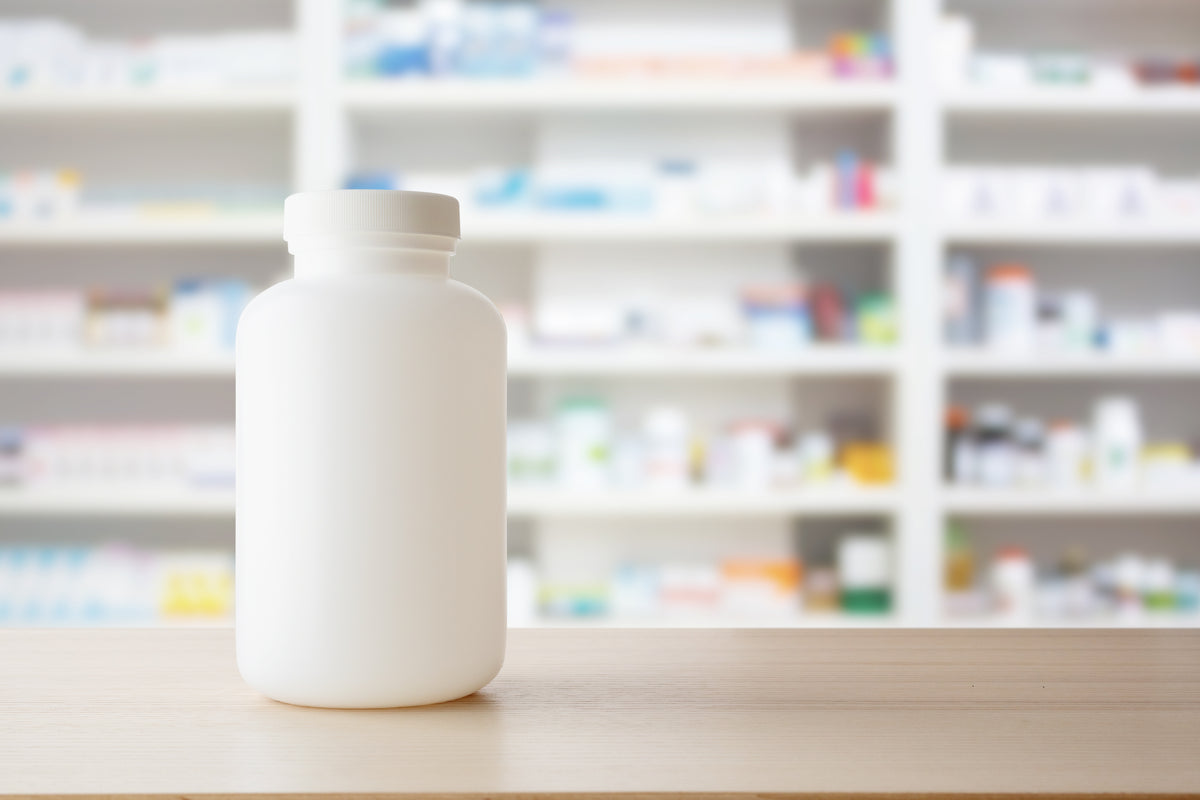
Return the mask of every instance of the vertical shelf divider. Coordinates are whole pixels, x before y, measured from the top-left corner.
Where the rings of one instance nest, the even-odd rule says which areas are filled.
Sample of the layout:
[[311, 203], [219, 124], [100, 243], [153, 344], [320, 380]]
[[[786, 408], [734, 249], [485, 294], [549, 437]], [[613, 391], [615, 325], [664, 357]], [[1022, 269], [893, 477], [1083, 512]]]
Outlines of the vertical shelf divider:
[[944, 399], [939, 358], [940, 243], [937, 234], [937, 204], [943, 133], [939, 115], [935, 61], [930, 54], [941, 8], [939, 0], [890, 0], [891, 22], [896, 51], [899, 98], [892, 120], [892, 156], [900, 188], [899, 232], [894, 247], [892, 268], [901, 324], [900, 365], [893, 393], [892, 419], [901, 483], [897, 523], [897, 569], [900, 623], [909, 626], [933, 626], [939, 618], [941, 525], [939, 431]]
[[293, 187], [296, 192], [341, 188], [349, 167], [349, 121], [340, 98], [343, 70], [342, 46], [344, 15], [342, 0], [294, 0], [296, 37], [299, 56], [293, 144]]

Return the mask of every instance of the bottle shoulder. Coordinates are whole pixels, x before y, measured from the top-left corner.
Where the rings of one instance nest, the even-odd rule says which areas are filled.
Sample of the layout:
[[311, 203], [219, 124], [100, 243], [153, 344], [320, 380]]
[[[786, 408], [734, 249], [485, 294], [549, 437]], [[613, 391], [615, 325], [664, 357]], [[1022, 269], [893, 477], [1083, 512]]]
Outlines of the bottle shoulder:
[[280, 304], [289, 302], [289, 295], [293, 294], [295, 280], [289, 279], [271, 285], [251, 298], [242, 311], [239, 317], [238, 324], [239, 333], [249, 327], [258, 319], [268, 314], [270, 309]]
[[463, 304], [475, 308], [480, 315], [490, 318], [502, 331], [506, 329], [502, 314], [493, 302], [488, 297], [478, 290], [460, 281], [451, 278], [446, 281], [447, 287]]
[[503, 319], [495, 305], [481, 292], [457, 280], [446, 278], [409, 277], [367, 275], [330, 279], [289, 279], [271, 286], [252, 299], [243, 312], [239, 325], [240, 330], [254, 327], [260, 323], [273, 323], [283, 317], [315, 320], [325, 316], [338, 316], [401, 318], [439, 318], [455, 321], [468, 321], [492, 330], [505, 331]]

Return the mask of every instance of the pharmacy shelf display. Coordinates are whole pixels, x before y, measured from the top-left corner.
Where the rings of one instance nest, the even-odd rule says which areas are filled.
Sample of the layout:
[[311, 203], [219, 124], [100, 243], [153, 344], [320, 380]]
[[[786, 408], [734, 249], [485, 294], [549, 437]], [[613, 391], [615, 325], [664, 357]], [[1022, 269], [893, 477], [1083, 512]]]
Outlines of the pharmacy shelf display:
[[[1165, 52], [1153, 53], [1127, 2], [1102, 0], [1096, 11], [1114, 24], [1087, 32], [1047, 5], [1014, 12], [977, 0], [761, 0], [732, 14], [715, 3], [673, 10], [672, 38], [637, 3], [620, 0], [595, 19], [583, 4], [512, 5], [509, 30], [537, 30], [538, 48], [507, 62], [468, 36], [470, 60], [446, 61], [445, 42], [489, 30], [488, 10], [464, 3], [465, 20], [435, 19], [445, 37], [412, 38], [414, 18], [399, 19], [380, 53], [372, 2], [279, 1], [260, 10], [223, 5], [224, 28], [246, 30], [212, 51], [195, 76], [151, 69], [144, 84], [18, 80], [0, 91], [0, 131], [18, 163], [5, 163], [3, 207], [27, 209], [0, 220], [0, 300], [28, 312], [33, 267], [95, 292], [63, 302], [54, 351], [9, 347], [27, 332], [0, 331], [0, 422], [35, 436], [40, 423], [88, 422], [85, 397], [114, 383], [128, 387], [129, 405], [106, 425], [162, 418], [161, 397], [180, 398], [183, 420], [227, 422], [232, 353], [222, 339], [229, 285], [265, 286], [286, 267], [280, 220], [265, 200], [290, 190], [372, 185], [451, 191], [465, 200], [460, 276], [497, 300], [524, 345], [509, 354], [515, 440], [526, 456], [509, 498], [519, 624], [666, 625], [1194, 624], [1188, 575], [1200, 565], [1200, 546], [1177, 532], [1200, 514], [1194, 491], [1168, 487], [1119, 491], [959, 484], [946, 479], [946, 410], [1004, 402], [1050, 427], [1063, 414], [1089, 426], [1094, 401], [1115, 391], [1145, 399], [1142, 426], [1161, 473], [1182, 457], [1178, 442], [1200, 431], [1183, 407], [1200, 374], [1200, 351], [1188, 348], [1187, 317], [1171, 316], [1171, 349], [1137, 350], [1147, 320], [1200, 305], [1200, 284], [1186, 276], [1200, 259], [1200, 165], [1187, 152], [1200, 112], [1194, 65], [1177, 54], [1200, 51], [1200, 12], [1181, 5], [1156, 30]], [[1121, 335], [1131, 349], [1010, 349], [945, 341], [940, 308], [949, 264], [960, 255], [975, 261], [982, 318], [990, 268], [1027, 262], [1051, 300], [1065, 290], [1094, 293], [1107, 313], [1135, 318]], [[102, 493], [63, 485], [0, 491], [0, 515], [12, 520], [0, 547], [20, 545], [23, 521], [62, 526], [64, 542], [88, 519], [142, 519], [230, 542], [228, 492], [128, 487]], [[694, 426], [728, 433], [726, 461], [796, 458], [783, 488], [715, 483], [675, 486], [682, 434]], [[538, 470], [567, 450], [591, 444], [598, 425], [616, 457], [641, 463], [658, 447], [670, 455], [659, 489], [625, 481], [564, 488]], [[1067, 522], [1112, 517], [1139, 532], [1096, 548], [1094, 581], [1074, 556], [1053, 587], [1035, 578], [1058, 562], [1037, 548]], [[195, 198], [137, 194], [185, 160], [158, 145], [194, 125], [215, 143], [179, 181], [228, 183], [227, 192]], [[220, 559], [181, 566], [210, 588], [202, 603], [173, 596], [166, 617], [144, 606], [132, 624], [204, 624], [204, 608], [224, 610]], [[892, 473], [890, 483], [858, 485], [830, 472], [828, 450], [846, 424], [874, 423], [877, 448], [857, 454], [856, 475]], [[129, 300], [116, 285], [140, 287], [133, 307], [145, 330], [194, 330], [188, 347], [112, 348], [128, 331], [111, 325]], [[1164, 294], [1130, 292], [1116, 270], [1080, 271], [1096, 247], [1127, 253], [1146, 283], [1167, 274]], [[1078, 125], [1154, 126], [1152, 142], [1072, 151]], [[598, 277], [647, 296], [615, 316], [576, 313]], [[1146, 584], [1144, 609], [1052, 605], [1060, 584], [1105, 597], [1135, 594]], [[1081, 185], [1114, 203], [1073, 216], [1041, 213], [1038, 194], [1068, 197]], [[663, 295], [686, 306], [702, 290], [720, 301], [682, 316], [710, 320], [711, 330], [678, 332], [661, 314]], [[69, 28], [35, 30], [36, 41], [87, 53], [90, 10]], [[760, 594], [789, 597], [790, 611], [728, 613], [717, 597]], [[37, 131], [68, 123], [95, 127], [86, 149], [60, 152]], [[1028, 199], [1014, 214], [976, 214], [968, 200], [999, 191]], [[730, 339], [729, 330], [782, 324], [788, 348]], [[590, 185], [563, 168], [603, 153], [611, 179]], [[860, 613], [837, 612], [839, 582], [863, 579]], [[106, 172], [108, 161], [128, 164], [144, 145], [146, 168], [122, 185]], [[696, 611], [664, 614], [646, 606], [650, 584]], [[128, 566], [124, 556], [97, 552], [77, 562], [101, 575]], [[613, 344], [580, 346], [556, 305]], [[769, 198], [744, 198], [765, 173], [788, 175]], [[698, 59], [688, 47], [729, 34], [730, 49]], [[795, 346], [796, 308], [809, 315], [811, 345]], [[623, 531], [651, 545], [594, 550]], [[0, 446], [0, 478], [12, 482], [9, 430]], [[763, 156], [753, 163], [721, 163], [725, 150]], [[139, 277], [145, 253], [161, 253], [162, 268]], [[220, 167], [249, 153], [254, 161], [232, 176]], [[558, 616], [540, 617], [529, 599], [540, 595]], [[607, 564], [600, 576], [580, 570], [579, 558]], [[837, 305], [814, 290], [842, 282]], [[1068, 31], [1062, 48], [1046, 42], [1045, 30]], [[770, 446], [784, 431], [794, 437], [795, 451]], [[853, 334], [830, 339], [830, 314]], [[302, 70], [286, 54], [299, 41], [305, 50]], [[996, 597], [1029, 613], [996, 614]], [[1031, 129], [1045, 139], [1045, 152], [1025, 146]], [[56, 398], [44, 415], [34, 398], [43, 390]], [[120, 277], [93, 274], [92, 259]], [[892, 593], [883, 614], [877, 584]], [[1163, 137], [1178, 125], [1178, 151]], [[1128, 195], [1140, 213], [1121, 216]], [[1168, 583], [1180, 608], [1165, 608]], [[130, 38], [146, 26], [130, 18]]]
[[[1195, 394], [1200, 338], [1200, 285], [1193, 275], [1200, 252], [1200, 191], [1195, 154], [1185, 155], [1200, 109], [1196, 40], [1197, 9], [1180, 6], [1150, 25], [1129, 3], [1045, 4], [1020, 10], [970, 0], [946, 0], [939, 25], [939, 89], [945, 142], [940, 168], [943, 266], [948, 305], [940, 357], [944, 420], [941, 506], [946, 523], [941, 619], [952, 624], [1193, 625], [1200, 592], [1194, 529], [1200, 474], [1194, 442], [1200, 421], [1185, 399]], [[979, 294], [970, 274], [979, 268]]]

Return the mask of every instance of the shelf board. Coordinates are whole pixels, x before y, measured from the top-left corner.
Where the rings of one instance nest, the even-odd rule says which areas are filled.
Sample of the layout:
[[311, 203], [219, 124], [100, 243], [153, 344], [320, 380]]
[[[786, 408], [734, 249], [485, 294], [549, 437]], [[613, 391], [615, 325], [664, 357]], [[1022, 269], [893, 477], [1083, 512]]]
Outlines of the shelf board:
[[1095, 489], [1064, 490], [1012, 489], [980, 489], [951, 487], [944, 490], [943, 507], [948, 514], [975, 516], [1161, 516], [1200, 515], [1200, 492], [1148, 490], [1120, 492]]
[[6, 352], [0, 349], [0, 377], [7, 378], [62, 377], [184, 377], [232, 377], [234, 369], [233, 354], [207, 355], [152, 351], [148, 352], [50, 353]]
[[[465, 244], [522, 244], [619, 241], [636, 242], [774, 242], [805, 241], [830, 242], [883, 242], [892, 239], [897, 228], [895, 218], [886, 214], [864, 213], [790, 219], [732, 219], [700, 220], [684, 223], [644, 218], [561, 216], [493, 215], [463, 221]], [[195, 244], [225, 245], [230, 244], [282, 245], [282, 217], [270, 215], [183, 218], [125, 217], [89, 217], [85, 215], [73, 219], [38, 223], [0, 222], [0, 246], [49, 246]]]
[[981, 350], [950, 351], [945, 358], [944, 366], [948, 376], [976, 379], [1062, 379], [1118, 377], [1179, 378], [1200, 378], [1200, 357], [1126, 356], [1094, 354], [1041, 356], [1034, 354], [1024, 357], [994, 354]]
[[516, 516], [577, 517], [679, 517], [702, 516], [755, 517], [829, 516], [889, 514], [896, 510], [898, 495], [894, 488], [861, 488], [850, 486], [765, 491], [701, 489], [667, 490], [573, 490], [513, 488], [509, 492], [509, 514]]
[[21, 88], [0, 91], [0, 115], [43, 114], [82, 115], [111, 114], [248, 113], [277, 113], [289, 111], [296, 106], [297, 89], [287, 85], [252, 87], [240, 86], [218, 87], [141, 87], [74, 89], [46, 88]]
[[111, 621], [102, 621], [68, 619], [64, 621], [36, 619], [31, 621], [7, 619], [3, 622], [3, 628], [36, 629], [144, 629], [155, 630], [178, 629], [229, 629], [234, 627], [233, 617], [205, 618], [188, 619], [184, 617], [169, 619], [156, 617], [151, 619], [118, 619]]
[[1200, 115], [1200, 90], [1178, 88], [1111, 90], [1080, 88], [1032, 88], [1020, 90], [990, 89], [983, 86], [952, 90], [943, 99], [943, 107], [948, 114], [964, 116], [1002, 115], [1095, 116], [1179, 116]]
[[789, 218], [719, 218], [683, 221], [665, 220], [648, 217], [634, 217], [560, 214], [556, 215], [492, 214], [464, 217], [463, 226], [464, 246], [476, 244], [596, 243], [613, 241], [630, 242], [784, 242], [799, 241], [830, 242], [888, 242], [895, 236], [898, 228], [896, 217], [888, 213], [865, 212], [803, 216]]
[[448, 112], [474, 114], [483, 112], [524, 113], [555, 111], [601, 111], [630, 110], [663, 112], [694, 111], [752, 110], [790, 113], [879, 112], [891, 109], [896, 103], [895, 85], [887, 81], [838, 81], [808, 82], [791, 79], [732, 79], [686, 80], [632, 79], [552, 79], [474, 80], [462, 79], [371, 81], [346, 82], [341, 89], [341, 101], [350, 112], [361, 113]]
[[1028, 222], [972, 221], [948, 222], [943, 231], [944, 240], [954, 244], [1017, 244], [1082, 246], [1095, 245], [1117, 245], [1158, 246], [1200, 245], [1200, 219], [1191, 220], [1184, 219], [1173, 221], [1137, 221], [1117, 222], [1104, 220]]
[[0, 515], [51, 517], [104, 516], [121, 517], [176, 517], [181, 518], [230, 516], [233, 512], [233, 493], [226, 490], [191, 491], [148, 489], [138, 493], [125, 489], [113, 491], [97, 488], [77, 491], [61, 490], [30, 490], [8, 489], [0, 490]]
[[[512, 377], [580, 376], [690, 377], [884, 376], [894, 374], [898, 363], [895, 350], [835, 345], [814, 345], [806, 350], [778, 352], [735, 349], [717, 350], [592, 348], [533, 348], [510, 354], [508, 373]], [[197, 355], [167, 351], [76, 353], [0, 352], [0, 378], [68, 377], [148, 377], [181, 378], [233, 377], [234, 354]]]
[[511, 624], [511, 628], [664, 628], [668, 629], [681, 628], [866, 628], [892, 627], [898, 624], [897, 616], [891, 614], [873, 615], [855, 615], [840, 613], [818, 614], [802, 614], [751, 616], [702, 615], [696, 616], [652, 616], [648, 617], [542, 618], [529, 622]]
[[1074, 619], [1035, 619], [1017, 625], [991, 617], [943, 617], [940, 621], [941, 627], [964, 628], [1029, 628], [1048, 629], [1143, 628], [1200, 628], [1200, 614], [1183, 614], [1164, 612], [1146, 612], [1132, 620], [1110, 616], [1105, 616]]
[[866, 376], [894, 374], [899, 361], [895, 349], [882, 347], [873, 348], [838, 345], [814, 344], [811, 348], [777, 352], [743, 349], [637, 349], [616, 347], [574, 348], [532, 348], [511, 353], [509, 363], [509, 375], [515, 377], [560, 376], [732, 377], [739, 376]]
[[[578, 492], [552, 489], [539, 490], [515, 488], [509, 491], [509, 513], [516, 516], [623, 517], [635, 516], [676, 517], [720, 515], [734, 517], [785, 517], [803, 515], [832, 516], [892, 513], [897, 503], [894, 489], [863, 489], [845, 487], [790, 491], [691, 490], [654, 492], [645, 490]], [[102, 490], [25, 490], [0, 489], [0, 515], [59, 516], [136, 516], [193, 517], [232, 515], [234, 510], [233, 492], [218, 491]]]
[[[513, 629], [549, 628], [636, 629], [656, 628], [669, 629], [713, 628], [730, 629], [776, 628], [780, 629], [803, 628], [821, 629], [894, 627], [898, 622], [896, 615], [857, 615], [832, 613], [828, 614], [805, 614], [781, 616], [724, 616], [675, 617], [671, 616], [636, 618], [619, 617], [587, 618], [545, 618], [510, 624]], [[214, 629], [233, 628], [233, 619], [199, 620], [178, 619], [170, 620], [156, 619], [142, 622], [112, 624], [68, 625], [63, 627], [105, 628], [110, 627], [162, 629], [193, 628]], [[12, 627], [47, 627], [43, 624], [27, 625], [8, 623]]]
[[[661, 628], [666, 629], [693, 628], [745, 629], [758, 628], [799, 629], [880, 628], [897, 626], [898, 618], [894, 615], [857, 615], [831, 613], [781, 616], [725, 616], [628, 618], [624, 617], [578, 618], [541, 618], [531, 621], [511, 624], [509, 628], [522, 629], [558, 628], [627, 629]], [[940, 627], [987, 629], [1001, 628], [1074, 629], [1119, 628], [1123, 629], [1200, 628], [1200, 614], [1147, 613], [1138, 618], [1129, 620], [1109, 617], [1052, 620], [1036, 619], [1018, 626], [989, 617], [977, 618], [941, 618]], [[233, 626], [233, 620], [198, 621], [172, 620], [119, 625], [122, 627], [173, 628], [228, 628]]]
[[172, 244], [211, 245], [277, 245], [283, 249], [282, 216], [261, 214], [200, 216], [192, 218], [121, 215], [112, 216], [83, 214], [76, 217], [52, 222], [0, 222], [0, 246], [38, 246], [145, 245]]

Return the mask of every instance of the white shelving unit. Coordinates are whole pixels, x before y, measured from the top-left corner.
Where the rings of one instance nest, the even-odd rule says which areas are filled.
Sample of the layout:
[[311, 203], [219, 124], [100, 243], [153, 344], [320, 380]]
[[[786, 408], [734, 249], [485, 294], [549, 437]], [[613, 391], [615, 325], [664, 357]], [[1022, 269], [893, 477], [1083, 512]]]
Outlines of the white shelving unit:
[[[875, 520], [891, 532], [897, 547], [897, 615], [865, 624], [931, 625], [941, 623], [941, 536], [947, 518], [980, 518], [1029, 536], [1028, 518], [1043, 526], [1065, 519], [1110, 516], [1150, 522], [1167, 517], [1200, 518], [1200, 499], [1177, 494], [1100, 495], [965, 491], [942, 486], [940, 421], [956, 384], [985, 381], [999, 392], [1012, 383], [1062, 384], [1063, 391], [1086, 394], [1093, 383], [1200, 380], [1200, 362], [1182, 359], [1050, 358], [1021, 360], [943, 348], [937, 310], [943, 259], [948, 250], [1071, 252], [1096, 246], [1132, 253], [1195, 249], [1200, 267], [1200, 225], [1171, 223], [1104, 225], [1042, 221], [987, 224], [942, 219], [938, 201], [942, 169], [952, 160], [960, 125], [1049, 125], [1077, 120], [1160, 126], [1200, 119], [1200, 91], [1094, 92], [1078, 90], [944, 92], [930, 51], [942, 6], [975, 10], [981, 0], [855, 0], [891, 30], [900, 69], [896, 81], [824, 84], [777, 81], [543, 81], [354, 83], [342, 80], [340, 4], [331, 0], [293, 0], [292, 16], [304, 53], [298, 86], [275, 90], [68, 92], [0, 92], [0, 127], [46, 118], [57, 126], [101, 120], [146, 126], [150, 138], [165, 125], [249, 125], [284, 134], [268, 140], [270, 154], [286, 153], [293, 189], [335, 189], [354, 168], [360, 126], [387, 133], [413, 126], [490, 136], [489, 124], [522, 126], [526, 137], [546, 120], [616, 114], [623, 118], [684, 119], [698, 129], [712, 120], [783, 120], [798, 130], [832, 123], [877, 132], [899, 181], [900, 208], [888, 213], [778, 219], [651, 220], [479, 216], [464, 219], [464, 260], [512, 249], [536, 254], [559, 248], [714, 247], [846, 249], [876, 253], [883, 279], [899, 301], [902, 343], [892, 350], [826, 346], [790, 354], [733, 351], [537, 350], [515, 353], [509, 367], [513, 380], [537, 385], [572, 381], [673, 384], [690, 393], [699, 383], [734, 391], [751, 382], [822, 387], [837, 381], [874, 382], [897, 456], [899, 484], [884, 490], [830, 488], [756, 494], [714, 492], [585, 494], [513, 489], [509, 511], [521, 520], [720, 520], [731, 537], [747, 525], [768, 520]], [[86, 217], [47, 225], [0, 225], [0, 255], [6, 275], [19, 266], [8, 253], [73, 262], [81, 283], [89, 281], [88, 254], [149, 250], [225, 260], [230, 254], [285, 264], [278, 215], [150, 219]], [[232, 377], [232, 357], [200, 358], [171, 354], [25, 356], [0, 353], [0, 382], [75, 380], [86, 399], [88, 388], [119, 377], [148, 383]], [[232, 498], [222, 493], [170, 496], [0, 493], [2, 518], [193, 518], [228, 525]], [[864, 624], [855, 617], [790, 620], [786, 624]], [[810, 4], [801, 0], [777, 0], [802, 20]], [[1023, 9], [1021, 25], [1035, 29], [1037, 10]], [[4, 393], [0, 388], [0, 421], [8, 421]], [[678, 13], [704, 13], [704, 4]]]
[[[1191, 87], [1118, 88], [1054, 87], [1010, 89], [968, 85], [938, 92], [943, 136], [939, 164], [1060, 164], [1079, 167], [1095, 164], [1148, 164], [1165, 174], [1193, 174], [1199, 165], [1189, 147], [1200, 115], [1200, 92]], [[949, 253], [970, 255], [985, 264], [1008, 260], [1030, 264], [1040, 285], [1054, 292], [1068, 286], [1087, 287], [1113, 313], [1147, 314], [1152, 310], [1198, 305], [1200, 284], [1190, 276], [1200, 261], [1200, 224], [1191, 218], [1134, 220], [1082, 220], [1030, 219], [1004, 222], [943, 219], [937, 226], [940, 262]], [[1045, 565], [1060, 557], [1066, 544], [1109, 555], [1130, 551], [1170, 554], [1194, 566], [1200, 556], [1200, 504], [1194, 491], [1149, 487], [1126, 491], [989, 490], [940, 485], [934, 489], [939, 517], [964, 523], [973, 540], [989, 549], [1017, 541]], [[1032, 354], [1025, 358], [938, 346], [934, 354], [943, 393], [934, 413], [939, 420], [950, 401], [968, 406], [993, 399], [1009, 402], [1020, 413], [1087, 420], [1090, 404], [1100, 394], [1132, 395], [1145, 403], [1150, 438], [1191, 438], [1200, 420], [1195, 411], [1200, 365], [1197, 360], [1166, 355], [1130, 356]], [[1074, 52], [1133, 59], [1148, 52], [1194, 51], [1199, 40], [1195, 6], [1165, 3], [1153, 17], [1137, 4], [1116, 0], [1087, 3], [993, 3], [986, 0], [941, 0], [942, 9], [972, 18], [979, 52]], [[1139, 616], [1031, 621], [1038, 627], [1194, 626], [1198, 617], [1148, 612]], [[943, 625], [994, 626], [988, 618], [955, 619], [938, 611], [936, 619]]]

